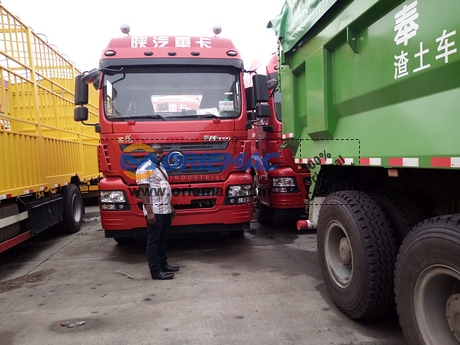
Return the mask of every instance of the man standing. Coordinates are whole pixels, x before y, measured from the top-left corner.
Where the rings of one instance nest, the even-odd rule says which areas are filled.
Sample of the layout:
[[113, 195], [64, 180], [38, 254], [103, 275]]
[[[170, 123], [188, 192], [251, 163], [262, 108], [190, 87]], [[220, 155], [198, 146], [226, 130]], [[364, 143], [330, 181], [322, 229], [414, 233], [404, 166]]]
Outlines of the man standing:
[[167, 173], [161, 164], [164, 154], [163, 149], [159, 144], [152, 145], [153, 152], [146, 161], [139, 166], [136, 172], [136, 183], [140, 186], [139, 190], [143, 205], [143, 210], [147, 225], [147, 257], [152, 279], [161, 279], [159, 280], [172, 279], [174, 276], [174, 272], [178, 271], [179, 267], [170, 266], [167, 262], [167, 242], [172, 219], [177, 215], [171, 203], [172, 195]]

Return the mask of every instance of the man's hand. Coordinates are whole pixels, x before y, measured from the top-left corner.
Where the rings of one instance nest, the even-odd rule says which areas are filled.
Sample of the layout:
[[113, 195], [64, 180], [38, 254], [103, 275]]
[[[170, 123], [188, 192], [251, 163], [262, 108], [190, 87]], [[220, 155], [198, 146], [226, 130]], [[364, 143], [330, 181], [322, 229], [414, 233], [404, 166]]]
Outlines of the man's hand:
[[146, 219], [149, 224], [155, 225], [156, 221], [156, 218], [154, 213], [147, 213]]

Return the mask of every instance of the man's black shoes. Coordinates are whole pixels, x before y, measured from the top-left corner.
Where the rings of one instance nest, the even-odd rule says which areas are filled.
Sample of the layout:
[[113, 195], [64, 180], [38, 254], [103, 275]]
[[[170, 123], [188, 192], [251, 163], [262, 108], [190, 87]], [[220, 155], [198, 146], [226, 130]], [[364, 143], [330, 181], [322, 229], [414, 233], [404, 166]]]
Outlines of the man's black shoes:
[[161, 269], [165, 272], [175, 272], [179, 271], [180, 268], [177, 266], [171, 266], [168, 264], [164, 264], [166, 265], [161, 266]]
[[166, 263], [167, 264], [161, 265], [161, 271], [157, 273], [151, 273], [152, 280], [153, 279], [160, 280], [164, 280], [171, 279], [174, 277], [174, 273], [171, 272], [175, 272], [179, 271], [179, 267], [177, 266], [172, 266]]
[[171, 279], [174, 277], [174, 273], [167, 272], [161, 271], [158, 273], [151, 273], [151, 278], [157, 280], [164, 280]]

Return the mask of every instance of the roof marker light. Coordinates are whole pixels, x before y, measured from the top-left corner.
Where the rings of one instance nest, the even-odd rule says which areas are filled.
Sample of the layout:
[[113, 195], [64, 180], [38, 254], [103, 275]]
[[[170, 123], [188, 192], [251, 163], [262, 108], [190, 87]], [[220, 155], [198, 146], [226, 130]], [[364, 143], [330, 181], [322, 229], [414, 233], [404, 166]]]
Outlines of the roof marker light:
[[115, 56], [116, 54], [116, 52], [112, 50], [109, 50], [105, 52], [104, 55], [107, 56]]
[[147, 56], [152, 56], [153, 54], [153, 52], [149, 51], [144, 52], [144, 55]]
[[216, 36], [222, 32], [222, 27], [219, 25], [214, 25], [213, 27], [213, 31]]
[[120, 28], [121, 32], [129, 36], [130, 28], [131, 27], [127, 24], [122, 24]]
[[191, 52], [191, 55], [194, 56], [198, 56], [201, 54], [199, 52], [195, 51]]
[[232, 50], [230, 50], [225, 53], [229, 56], [237, 56], [237, 52]]
[[169, 56], [174, 56], [178, 54], [175, 52], [171, 52], [173, 51], [169, 52], [168, 53]]

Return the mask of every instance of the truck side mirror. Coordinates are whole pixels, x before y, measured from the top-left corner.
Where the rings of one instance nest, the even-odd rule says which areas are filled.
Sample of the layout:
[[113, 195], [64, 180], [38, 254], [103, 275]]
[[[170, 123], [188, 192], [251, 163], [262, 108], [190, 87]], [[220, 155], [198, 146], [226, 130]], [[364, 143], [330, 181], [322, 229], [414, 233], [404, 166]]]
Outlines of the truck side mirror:
[[269, 81], [268, 79], [267, 86], [269, 91], [271, 91], [275, 90], [278, 85], [278, 80], [276, 79], [270, 79]]
[[257, 104], [256, 107], [256, 117], [261, 118], [269, 118], [271, 114], [271, 109], [269, 104]]
[[100, 73], [101, 72], [97, 69], [95, 68], [90, 71], [83, 74], [82, 81], [86, 84], [93, 84], [93, 86], [97, 89], [99, 89]]
[[245, 89], [246, 99], [246, 108], [248, 111], [255, 110], [255, 106], [254, 95], [253, 87], [249, 87]]
[[74, 121], [82, 121], [80, 122], [87, 121], [88, 119], [88, 108], [84, 107], [85, 106], [81, 106], [74, 109]]
[[257, 74], [252, 77], [253, 83], [254, 96], [254, 100], [256, 103], [261, 102], [268, 102], [269, 98], [268, 88], [267, 81], [267, 77], [264, 75]]
[[81, 122], [85, 125], [95, 126], [96, 132], [100, 133], [101, 129], [100, 124], [88, 124], [84, 122], [88, 120], [89, 113], [88, 108], [84, 106], [89, 103], [89, 93], [88, 84], [93, 84], [97, 89], [96, 85], [99, 86], [99, 71], [96, 69], [94, 69], [89, 72], [79, 75], [75, 79], [75, 105], [79, 105], [74, 110], [74, 121]]
[[83, 74], [79, 75], [75, 78], [75, 102], [74, 100], [75, 105], [83, 105], [88, 104], [88, 92], [89, 92], [88, 88], [88, 84], [86, 84], [82, 79], [86, 76]]

